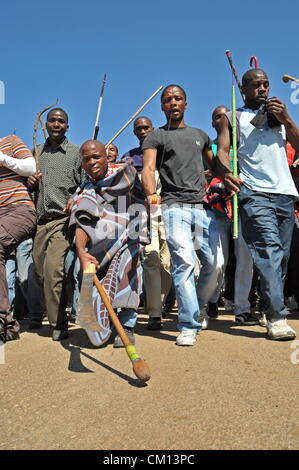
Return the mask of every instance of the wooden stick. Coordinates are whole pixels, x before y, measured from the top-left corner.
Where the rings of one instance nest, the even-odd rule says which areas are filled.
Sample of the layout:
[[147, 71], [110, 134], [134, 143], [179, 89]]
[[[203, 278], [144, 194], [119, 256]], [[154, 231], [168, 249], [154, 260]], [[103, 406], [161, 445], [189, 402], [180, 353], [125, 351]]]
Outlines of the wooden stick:
[[125, 129], [132, 121], [144, 108], [159, 92], [163, 87], [164, 86], [160, 86], [146, 101], [133, 115], [123, 126], [109, 141], [106, 145], [106, 147], [112, 143]]
[[39, 123], [40, 121], [41, 127], [44, 135], [45, 141], [48, 137], [48, 136], [45, 125], [42, 118], [41, 117], [40, 115], [39, 119]]
[[282, 76], [282, 80], [285, 82], [287, 82], [291, 80], [291, 81], [295, 81], [295, 82], [299, 83], [299, 79], [293, 77], [289, 75], [286, 74]]
[[145, 361], [142, 360], [139, 356], [134, 345], [132, 345], [127, 336], [111, 304], [106, 290], [101, 284], [96, 274], [93, 276], [93, 281], [109, 314], [111, 320], [124, 345], [129, 358], [133, 365], [133, 370], [138, 379], [144, 382], [148, 381], [151, 377], [149, 368]]
[[34, 155], [36, 162], [36, 173], [39, 173], [40, 168], [39, 167], [39, 154], [36, 140], [38, 128], [38, 125], [40, 121], [42, 114], [47, 111], [51, 108], [57, 105], [58, 101], [58, 98], [55, 103], [42, 109], [42, 110], [37, 113], [37, 117], [34, 124], [33, 142], [34, 150]]

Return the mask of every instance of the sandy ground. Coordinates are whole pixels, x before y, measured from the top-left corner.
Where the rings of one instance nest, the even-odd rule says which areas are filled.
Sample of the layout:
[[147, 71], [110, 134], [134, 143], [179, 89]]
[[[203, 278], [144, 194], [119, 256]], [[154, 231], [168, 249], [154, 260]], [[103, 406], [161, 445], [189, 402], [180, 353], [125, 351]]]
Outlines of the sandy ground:
[[[274, 342], [266, 338], [266, 329], [259, 326], [249, 327], [237, 326], [233, 321], [233, 316], [222, 311], [218, 319], [210, 321], [209, 329], [200, 333], [194, 347], [179, 347], [175, 345], [177, 312], [168, 313], [162, 332], [151, 332], [146, 329], [146, 315], [140, 314], [136, 331], [136, 348], [142, 358], [149, 364], [152, 376], [146, 385], [135, 378], [130, 361], [123, 349], [114, 349], [111, 343], [99, 350], [91, 345], [84, 331], [76, 325], [72, 325], [69, 338], [60, 343], [52, 341], [50, 328], [46, 321], [41, 330], [27, 331], [27, 319], [22, 322], [21, 339], [5, 344], [5, 364], [0, 365], [1, 382], [5, 392], [1, 394], [0, 449], [99, 449], [119, 450], [262, 449], [299, 449], [299, 342]], [[289, 323], [299, 332], [299, 312], [289, 315]]]

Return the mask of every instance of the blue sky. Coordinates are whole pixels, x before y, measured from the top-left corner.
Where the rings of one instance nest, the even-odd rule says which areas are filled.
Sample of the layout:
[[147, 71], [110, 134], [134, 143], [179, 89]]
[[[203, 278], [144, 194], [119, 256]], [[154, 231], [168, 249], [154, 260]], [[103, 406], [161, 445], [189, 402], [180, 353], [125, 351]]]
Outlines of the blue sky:
[[[284, 5], [266, 0], [262, 2], [216, 1], [203, 3], [191, 0], [166, 2], [154, 0], [148, 2], [134, 1], [93, 1], [74, 2], [67, 0], [45, 2], [16, 0], [1, 5], [1, 58], [0, 79], [5, 85], [5, 104], [0, 104], [1, 136], [16, 132], [31, 149], [34, 122], [37, 111], [59, 99], [58, 105], [68, 112], [70, 119], [69, 139], [79, 145], [92, 136], [102, 78], [107, 72], [107, 79], [100, 121], [99, 141], [107, 142], [160, 85], [178, 83], [186, 89], [188, 100], [188, 109], [185, 116], [187, 124], [204, 129], [213, 139], [214, 132], [210, 124], [212, 111], [218, 104], [231, 105], [231, 74], [225, 54], [226, 48], [231, 50], [239, 76], [249, 69], [250, 56], [256, 55], [260, 66], [269, 74], [271, 88], [270, 95], [279, 97], [285, 102], [292, 117], [299, 125], [299, 104], [291, 103], [291, 94], [297, 91], [281, 81], [283, 73], [299, 77], [298, 44], [298, 25], [299, 3], [291, 1]], [[141, 113], [151, 117], [155, 127], [165, 124], [159, 94]], [[122, 154], [137, 144], [131, 124], [115, 142]], [[237, 104], [241, 106], [241, 98], [237, 89]], [[39, 143], [44, 137], [39, 133]]]

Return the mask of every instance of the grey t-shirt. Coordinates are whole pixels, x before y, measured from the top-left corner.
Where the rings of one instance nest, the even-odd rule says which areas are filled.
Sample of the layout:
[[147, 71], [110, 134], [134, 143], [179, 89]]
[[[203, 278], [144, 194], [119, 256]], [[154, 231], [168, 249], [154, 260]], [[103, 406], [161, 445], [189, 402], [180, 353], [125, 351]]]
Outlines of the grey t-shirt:
[[197, 204], [202, 202], [202, 199], [205, 194], [205, 180], [202, 151], [206, 148], [211, 148], [212, 142], [207, 134], [201, 130], [187, 126], [182, 128], [172, 129], [167, 130], [166, 125], [151, 132], [145, 139], [141, 149], [157, 149], [157, 161], [156, 165], [159, 172], [162, 189], [161, 193], [162, 199], [162, 203], [169, 205], [175, 203]]

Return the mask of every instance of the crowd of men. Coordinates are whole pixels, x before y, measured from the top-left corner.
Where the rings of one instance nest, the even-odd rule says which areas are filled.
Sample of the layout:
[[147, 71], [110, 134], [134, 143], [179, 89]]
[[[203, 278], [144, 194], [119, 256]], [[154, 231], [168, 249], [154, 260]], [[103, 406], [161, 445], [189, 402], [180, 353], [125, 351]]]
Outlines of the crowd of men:
[[[222, 294], [225, 310], [233, 309], [236, 323], [247, 326], [258, 325], [265, 328], [271, 340], [287, 340], [295, 338], [296, 332], [286, 321], [299, 296], [297, 267], [290, 257], [290, 250], [297, 250], [298, 238], [296, 154], [299, 150], [299, 130], [287, 111], [285, 104], [277, 98], [269, 98], [269, 79], [262, 69], [251, 69], [242, 76], [242, 87], [246, 104], [236, 112], [239, 177], [233, 176], [231, 164], [232, 129], [232, 112], [226, 106], [218, 106], [212, 113], [212, 124], [218, 135], [214, 141], [202, 130], [188, 126], [185, 121], [187, 98], [185, 90], [177, 84], [168, 85], [161, 94], [161, 106], [166, 119], [165, 125], [155, 130], [150, 118], [142, 116], [134, 120], [134, 133], [140, 144], [120, 157], [118, 147], [91, 140], [83, 143], [80, 148], [67, 140], [68, 115], [62, 108], [54, 108], [48, 112], [46, 123], [48, 137], [34, 156], [17, 135], [0, 138], [0, 284], [0, 338], [3, 342], [19, 338], [20, 325], [17, 319], [17, 294], [25, 300], [30, 329], [41, 329], [46, 315], [53, 329], [52, 337], [56, 342], [67, 338], [69, 320], [81, 322], [78, 306], [83, 271], [92, 263], [131, 342], [135, 342], [134, 330], [141, 298], [148, 316], [148, 330], [163, 329], [163, 315], [177, 301], [177, 346], [193, 346], [199, 332], [207, 328], [209, 319], [217, 318]], [[110, 339], [111, 328], [106, 309], [98, 292], [93, 290], [93, 307], [99, 328], [86, 330], [91, 341], [100, 346]], [[238, 194], [239, 208], [239, 237], [232, 240], [231, 196]], [[250, 311], [258, 297], [259, 315]], [[123, 347], [119, 335], [114, 338], [114, 347]], [[17, 277], [12, 274], [11, 261], [16, 263]]]

